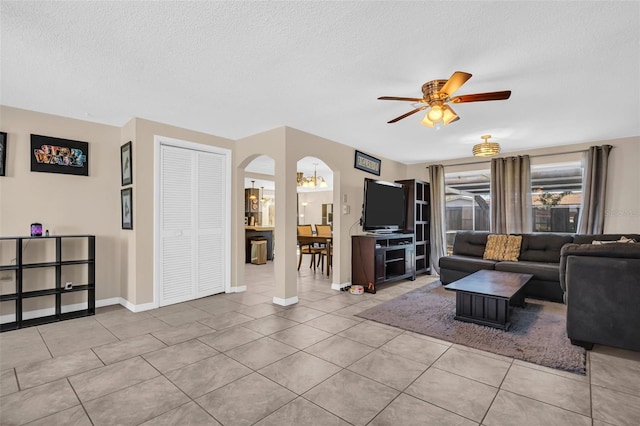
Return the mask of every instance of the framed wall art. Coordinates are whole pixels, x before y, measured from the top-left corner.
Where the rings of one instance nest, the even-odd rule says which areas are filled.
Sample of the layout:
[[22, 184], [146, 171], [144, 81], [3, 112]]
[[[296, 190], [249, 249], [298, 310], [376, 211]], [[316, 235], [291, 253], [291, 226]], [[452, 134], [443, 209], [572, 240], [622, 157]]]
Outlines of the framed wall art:
[[121, 219], [122, 229], [133, 230], [133, 219], [132, 188], [121, 189]]
[[6, 170], [6, 160], [7, 140], [7, 133], [3, 132], [0, 132], [0, 176], [5, 176]]
[[46, 136], [31, 134], [31, 150], [30, 155], [32, 172], [41, 172], [87, 176], [89, 173], [89, 152], [88, 154], [89, 144], [86, 142], [64, 139]]
[[130, 141], [125, 144], [121, 146], [121, 185], [123, 186], [132, 184], [132, 142]]
[[378, 176], [380, 176], [381, 160], [356, 150], [355, 155], [354, 168], [368, 172]]

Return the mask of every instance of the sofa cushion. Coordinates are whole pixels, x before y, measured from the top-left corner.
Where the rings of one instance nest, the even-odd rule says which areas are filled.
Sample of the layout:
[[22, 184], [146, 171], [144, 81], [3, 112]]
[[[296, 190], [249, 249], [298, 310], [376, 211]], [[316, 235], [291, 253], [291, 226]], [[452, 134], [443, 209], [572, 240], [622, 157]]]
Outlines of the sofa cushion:
[[453, 246], [453, 254], [458, 255], [474, 256], [482, 259], [486, 244], [489, 232], [479, 231], [458, 231], [456, 234]]
[[534, 275], [533, 279], [548, 281], [559, 281], [559, 263], [545, 263], [525, 261], [511, 262], [513, 261], [503, 261], [497, 263], [494, 269], [498, 271], [530, 274]]
[[452, 255], [440, 258], [439, 265], [441, 269], [447, 269], [465, 272], [475, 272], [482, 269], [486, 269], [493, 270], [497, 262], [492, 260], [485, 260], [478, 257], [459, 255]]
[[559, 263], [560, 257], [560, 251], [563, 245], [569, 243], [573, 243], [573, 235], [564, 234], [536, 233], [538, 234], [522, 234], [523, 239], [519, 259], [521, 261], [543, 262], [552, 263]]

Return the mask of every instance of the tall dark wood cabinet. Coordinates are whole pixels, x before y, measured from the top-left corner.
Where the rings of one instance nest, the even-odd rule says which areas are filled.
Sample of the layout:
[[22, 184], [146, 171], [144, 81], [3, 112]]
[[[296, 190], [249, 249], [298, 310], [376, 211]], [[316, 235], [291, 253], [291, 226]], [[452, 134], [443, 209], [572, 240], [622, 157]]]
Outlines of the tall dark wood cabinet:
[[430, 218], [431, 214], [430, 195], [430, 188], [429, 183], [413, 179], [408, 180], [400, 180], [395, 181], [404, 185], [406, 202], [406, 231], [414, 234], [415, 246], [415, 263], [414, 268], [416, 274], [425, 273], [430, 273]]

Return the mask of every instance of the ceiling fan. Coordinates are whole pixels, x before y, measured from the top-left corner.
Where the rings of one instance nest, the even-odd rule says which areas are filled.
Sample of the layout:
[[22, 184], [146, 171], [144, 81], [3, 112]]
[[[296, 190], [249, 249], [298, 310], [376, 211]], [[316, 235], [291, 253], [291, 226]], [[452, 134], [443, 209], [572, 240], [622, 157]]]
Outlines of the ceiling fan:
[[380, 100], [394, 100], [414, 102], [415, 109], [391, 120], [387, 123], [394, 123], [415, 113], [429, 108], [430, 109], [420, 123], [429, 127], [439, 127], [441, 121], [443, 126], [456, 121], [460, 119], [448, 104], [498, 100], [507, 100], [510, 96], [512, 91], [504, 91], [473, 94], [452, 97], [453, 93], [457, 91], [466, 81], [472, 77], [472, 74], [456, 71], [452, 75], [448, 80], [433, 80], [423, 84], [422, 88], [423, 98], [413, 98], [384, 96], [377, 98]]

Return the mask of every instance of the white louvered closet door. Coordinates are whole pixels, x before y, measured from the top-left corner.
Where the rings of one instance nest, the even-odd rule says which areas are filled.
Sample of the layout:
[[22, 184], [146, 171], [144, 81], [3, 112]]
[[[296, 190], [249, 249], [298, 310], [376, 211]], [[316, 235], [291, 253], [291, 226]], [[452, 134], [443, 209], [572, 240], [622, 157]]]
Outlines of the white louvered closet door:
[[225, 221], [224, 190], [226, 185], [225, 178], [225, 158], [221, 155], [203, 152], [195, 152], [197, 169], [196, 230], [197, 249], [195, 258], [196, 266], [196, 283], [195, 294], [197, 298], [219, 293], [224, 291], [225, 256], [224, 243], [224, 225]]
[[224, 207], [225, 163], [222, 155], [165, 145], [161, 145], [160, 156], [161, 166], [160, 185], [159, 305], [163, 306], [209, 295], [224, 291], [224, 234], [223, 230], [225, 214]]

